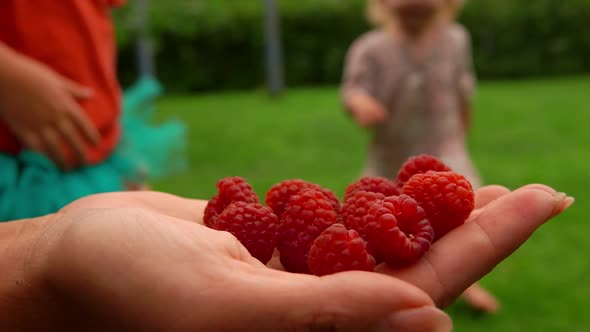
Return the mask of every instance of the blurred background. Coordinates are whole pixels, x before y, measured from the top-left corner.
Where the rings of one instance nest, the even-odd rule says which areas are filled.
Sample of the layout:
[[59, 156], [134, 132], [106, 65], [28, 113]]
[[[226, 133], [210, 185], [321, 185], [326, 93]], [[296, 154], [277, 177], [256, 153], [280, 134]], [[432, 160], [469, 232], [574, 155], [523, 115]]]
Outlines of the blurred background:
[[[165, 94], [158, 102], [156, 112], [160, 118], [177, 117], [189, 128], [189, 167], [182, 173], [153, 184], [156, 189], [184, 196], [208, 199], [215, 192], [215, 181], [224, 176], [241, 175], [251, 182], [260, 196], [273, 184], [287, 178], [301, 178], [318, 183], [341, 194], [347, 184], [359, 175], [364, 161], [368, 135], [343, 113], [338, 90], [345, 54], [352, 40], [367, 30], [364, 0], [276, 0], [282, 67], [285, 89], [273, 98], [268, 89], [265, 61], [264, 0], [169, 0], [150, 2], [148, 29], [156, 60], [156, 75], [165, 88]], [[501, 312], [493, 316], [475, 315], [461, 301], [449, 309], [458, 331], [590, 331], [590, 316], [586, 314], [590, 299], [590, 223], [589, 192], [590, 182], [590, 106], [590, 0], [471, 0], [459, 18], [472, 34], [475, 64], [479, 79], [473, 126], [469, 139], [471, 154], [486, 183], [498, 183], [513, 189], [528, 183], [546, 183], [577, 198], [577, 203], [569, 211], [541, 229], [522, 249], [482, 281], [502, 302]], [[115, 11], [119, 48], [119, 75], [124, 85], [130, 85], [137, 76], [136, 40], [138, 36], [136, 2]]]

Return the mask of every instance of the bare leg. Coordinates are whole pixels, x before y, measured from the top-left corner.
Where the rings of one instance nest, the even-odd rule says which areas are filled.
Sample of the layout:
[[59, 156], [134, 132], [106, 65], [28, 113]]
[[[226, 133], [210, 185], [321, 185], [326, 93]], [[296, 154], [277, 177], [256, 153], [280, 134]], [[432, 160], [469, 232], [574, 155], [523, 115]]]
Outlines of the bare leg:
[[124, 186], [126, 191], [144, 191], [151, 190], [147, 182], [148, 176], [148, 172], [144, 169], [139, 169], [137, 174], [137, 178], [133, 180], [129, 180], [125, 182]]
[[149, 185], [145, 183], [133, 182], [129, 182], [125, 184], [125, 189], [128, 191], [143, 191], [150, 190], [150, 189]]
[[477, 283], [475, 283], [466, 290], [464, 292], [462, 296], [467, 303], [474, 309], [484, 312], [489, 313], [496, 313], [500, 309], [500, 305], [497, 299], [488, 291], [482, 287]]

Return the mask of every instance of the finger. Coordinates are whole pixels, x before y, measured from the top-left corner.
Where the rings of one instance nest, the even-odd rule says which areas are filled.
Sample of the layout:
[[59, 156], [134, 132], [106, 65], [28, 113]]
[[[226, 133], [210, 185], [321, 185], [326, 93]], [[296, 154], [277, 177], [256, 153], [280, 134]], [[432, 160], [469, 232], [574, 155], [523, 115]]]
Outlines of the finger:
[[475, 210], [471, 213], [470, 218], [472, 220], [482, 212], [482, 208], [498, 198], [506, 194], [510, 193], [510, 190], [502, 186], [496, 185], [491, 185], [478, 189], [475, 193]]
[[512, 193], [503, 196], [482, 209], [475, 219], [451, 232], [436, 243], [429, 251], [420, 262], [410, 268], [397, 271], [393, 271], [385, 267], [383, 271], [407, 281], [422, 289], [432, 297], [439, 307], [443, 307], [448, 305], [469, 286], [489, 272], [500, 262], [511, 254], [530, 237], [532, 233], [558, 212], [562, 211], [566, 197], [558, 194], [551, 194], [546, 188], [522, 188]]
[[476, 310], [487, 313], [494, 313], [498, 312], [500, 308], [500, 304], [496, 298], [492, 294], [477, 283], [475, 283], [463, 292], [462, 297], [470, 307]]
[[[246, 330], [256, 327], [257, 330], [334, 331], [399, 331], [401, 327], [420, 316], [425, 322], [423, 331], [434, 331], [436, 326], [449, 323], [438, 310], [426, 310], [416, 314], [398, 315], [401, 311], [433, 306], [432, 300], [423, 292], [417, 288], [400, 280], [367, 272], [350, 272], [340, 273], [320, 278], [314, 276], [294, 274], [262, 268], [263, 274], [254, 277], [250, 275], [240, 278], [241, 287], [248, 290], [248, 294], [235, 296], [233, 303], [235, 310], [218, 311], [231, 326], [238, 321]], [[256, 294], [256, 308], [246, 304], [251, 301], [252, 294]], [[259, 312], [264, 312], [265, 321], [261, 322]], [[237, 316], [228, 316], [227, 312], [237, 312]]]
[[554, 189], [545, 185], [541, 184], [528, 184], [516, 190], [528, 190], [530, 189], [543, 191], [549, 194], [553, 195], [557, 193], [558, 192]]
[[82, 164], [86, 164], [87, 160], [86, 157], [86, 150], [84, 146], [84, 143], [72, 123], [67, 119], [63, 119], [58, 123], [58, 127], [62, 136], [72, 149], [75, 155], [77, 161]]
[[390, 319], [389, 329], [393, 327], [392, 331], [418, 332], [425, 331], [434, 331], [439, 332], [448, 331], [452, 331], [453, 325], [449, 316], [439, 309], [433, 306], [424, 307], [402, 311], [394, 315]]
[[51, 128], [44, 128], [41, 133], [43, 142], [46, 149], [47, 155], [59, 168], [65, 169], [68, 167], [64, 153], [61, 145], [59, 136], [57, 132]]
[[270, 260], [266, 265], [268, 268], [277, 270], [281, 271], [285, 271], [285, 269], [280, 261], [280, 253], [276, 248], [275, 251], [274, 250], [273, 255]]
[[40, 153], [45, 154], [44, 151], [45, 150], [41, 139], [38, 135], [38, 133], [36, 133], [25, 131], [14, 131], [16, 135], [23, 144], [27, 148]]
[[483, 187], [476, 191], [475, 196], [475, 209], [479, 209], [485, 206], [496, 199], [510, 192], [510, 190], [505, 187], [497, 185], [491, 185]]
[[203, 224], [203, 216], [207, 201], [184, 198], [165, 193], [148, 191], [142, 192], [120, 192], [99, 194], [85, 197], [70, 204], [62, 210], [69, 211], [77, 209], [100, 208], [114, 208], [129, 207], [140, 208], [168, 216]]
[[540, 190], [555, 196], [557, 201], [562, 201], [562, 203], [557, 205], [556, 206], [553, 212], [552, 217], [554, 217], [561, 213], [567, 209], [575, 202], [574, 198], [569, 196], [564, 193], [559, 193], [552, 188], [545, 185], [539, 184], [530, 184], [518, 189], [521, 190]]
[[91, 97], [94, 93], [94, 91], [90, 88], [79, 84], [73, 81], [64, 78], [63, 82], [66, 88], [73, 97], [79, 99], [86, 99]]
[[82, 108], [76, 103], [72, 102], [68, 107], [69, 111], [67, 113], [80, 130], [86, 139], [94, 145], [98, 145], [100, 138], [100, 134], [98, 130], [92, 123]]

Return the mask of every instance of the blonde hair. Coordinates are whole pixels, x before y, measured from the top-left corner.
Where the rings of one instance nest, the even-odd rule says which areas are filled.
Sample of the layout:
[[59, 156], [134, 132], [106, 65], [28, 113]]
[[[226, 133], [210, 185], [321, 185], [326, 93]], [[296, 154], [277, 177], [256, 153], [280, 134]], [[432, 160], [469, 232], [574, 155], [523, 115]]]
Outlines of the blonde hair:
[[[393, 23], [394, 18], [391, 17], [383, 7], [382, 0], [367, 0], [367, 18], [370, 23], [375, 26], [380, 27]], [[451, 21], [455, 19], [465, 4], [466, 0], [447, 0], [447, 6], [443, 10], [441, 16], [445, 19]]]

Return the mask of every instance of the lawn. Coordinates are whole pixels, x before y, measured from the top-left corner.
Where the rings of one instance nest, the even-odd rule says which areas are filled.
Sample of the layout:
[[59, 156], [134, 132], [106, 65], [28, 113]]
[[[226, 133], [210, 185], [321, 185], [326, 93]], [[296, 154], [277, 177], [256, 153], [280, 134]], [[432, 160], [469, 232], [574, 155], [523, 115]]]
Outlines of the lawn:
[[[590, 208], [585, 204], [590, 198], [590, 127], [590, 109], [588, 105], [590, 78], [567, 79], [514, 82], [490, 82], [481, 84], [475, 107], [476, 111], [469, 143], [473, 157], [486, 183], [498, 183], [513, 189], [532, 181], [548, 184], [575, 197], [578, 201], [568, 212], [545, 226], [514, 255], [499, 266], [482, 282], [502, 300], [503, 310], [495, 316], [474, 315], [460, 302], [448, 309], [455, 321], [456, 331], [590, 331], [590, 316], [587, 311], [590, 300], [590, 223]], [[208, 198], [213, 194], [216, 179], [230, 175], [239, 175], [247, 178], [261, 196], [274, 183], [286, 178], [302, 178], [319, 183], [340, 193], [359, 174], [364, 158], [367, 135], [356, 127], [342, 112], [336, 88], [292, 89], [280, 98], [272, 99], [262, 92], [239, 92], [186, 96], [169, 96], [159, 102], [159, 112], [162, 117], [175, 116], [185, 121], [190, 131], [189, 157], [191, 169], [154, 184], [157, 189], [189, 197]]]

